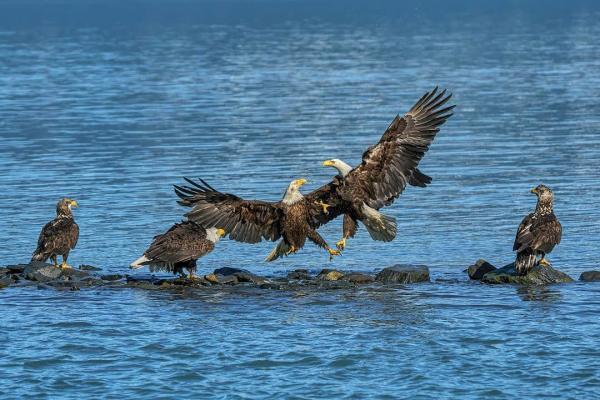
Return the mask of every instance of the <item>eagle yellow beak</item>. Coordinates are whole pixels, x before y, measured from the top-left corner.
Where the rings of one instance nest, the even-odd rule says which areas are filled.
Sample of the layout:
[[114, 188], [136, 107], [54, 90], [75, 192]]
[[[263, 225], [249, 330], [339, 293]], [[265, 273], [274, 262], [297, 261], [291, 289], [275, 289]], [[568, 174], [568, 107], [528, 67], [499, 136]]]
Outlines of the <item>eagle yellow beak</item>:
[[308, 181], [306, 179], [302, 178], [297, 180], [296, 179], [296, 184], [299, 188], [300, 187], [307, 183]]
[[322, 165], [326, 167], [332, 167], [334, 166], [334, 162], [330, 160], [327, 160], [323, 162]]
[[530, 191], [531, 193], [536, 194], [537, 194], [537, 188], [532, 188]]
[[216, 235], [217, 233], [218, 237], [223, 237], [225, 234], [226, 233], [224, 229], [219, 228], [219, 229], [216, 230]]
[[76, 208], [78, 207], [78, 203], [74, 200], [72, 200], [71, 199], [70, 204], [72, 208]]

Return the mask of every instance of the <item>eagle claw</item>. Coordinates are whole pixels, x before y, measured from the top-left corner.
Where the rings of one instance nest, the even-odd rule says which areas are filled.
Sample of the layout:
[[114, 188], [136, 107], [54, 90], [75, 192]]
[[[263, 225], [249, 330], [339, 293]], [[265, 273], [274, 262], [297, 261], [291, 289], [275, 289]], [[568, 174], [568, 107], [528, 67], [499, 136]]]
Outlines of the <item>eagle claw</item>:
[[341, 240], [336, 243], [336, 245], [337, 249], [341, 251], [345, 249], [346, 245], [346, 238], [342, 238]]
[[327, 250], [330, 256], [330, 261], [333, 260], [334, 256], [339, 256], [341, 255], [341, 251], [329, 248]]
[[328, 204], [323, 202], [324, 201], [319, 201], [315, 203], [322, 207], [323, 213], [328, 214], [328, 208], [332, 206]]
[[541, 265], [545, 267], [550, 267], [551, 265], [551, 263], [547, 260], [544, 258], [543, 258], [539, 261], [539, 265]]

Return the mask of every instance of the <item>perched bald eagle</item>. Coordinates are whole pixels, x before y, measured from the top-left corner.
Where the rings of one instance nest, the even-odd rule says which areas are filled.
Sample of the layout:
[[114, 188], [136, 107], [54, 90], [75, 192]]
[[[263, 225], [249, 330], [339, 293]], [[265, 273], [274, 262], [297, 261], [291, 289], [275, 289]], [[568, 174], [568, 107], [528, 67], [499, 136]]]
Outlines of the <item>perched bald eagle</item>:
[[193, 209], [186, 214], [187, 218], [205, 226], [212, 226], [221, 228], [228, 234], [230, 239], [247, 243], [257, 243], [263, 240], [276, 241], [282, 239], [274, 249], [267, 257], [265, 261], [273, 261], [280, 257], [295, 253], [303, 247], [307, 239], [328, 252], [331, 257], [340, 254], [338, 250], [331, 249], [325, 241], [316, 230], [319, 224], [315, 216], [322, 212], [321, 207], [312, 200], [303, 196], [299, 189], [308, 181], [304, 179], [293, 180], [289, 185], [281, 201], [273, 202], [245, 200], [234, 195], [217, 191], [203, 180], [196, 182], [185, 178], [192, 186], [175, 186], [175, 192], [180, 197], [179, 204]]
[[[546, 266], [551, 265], [545, 258], [546, 254], [550, 253], [556, 245], [560, 243], [562, 234], [562, 227], [555, 215], [553, 211], [553, 193], [550, 188], [544, 185], [540, 185], [530, 191], [536, 195], [538, 199], [535, 211], [525, 217], [518, 228], [513, 248], [517, 253], [515, 264], [515, 269], [519, 275], [526, 275], [537, 263]], [[538, 255], [542, 258], [538, 261], [537, 259]]]
[[143, 256], [139, 258], [130, 265], [130, 269], [140, 269], [147, 265], [149, 266], [151, 272], [164, 271], [184, 276], [184, 267], [188, 272], [191, 279], [196, 271], [197, 259], [209, 253], [213, 250], [215, 245], [225, 233], [222, 229], [212, 228], [206, 229], [202, 226], [192, 221], [185, 221], [174, 225], [165, 233], [155, 236], [149, 248], [145, 251]]
[[345, 249], [347, 239], [354, 236], [358, 227], [357, 221], [363, 221], [370, 235], [374, 240], [389, 241], [393, 240], [396, 234], [396, 223], [394, 219], [377, 212], [381, 207], [390, 205], [404, 190], [407, 184], [424, 187], [431, 182], [431, 178], [420, 171], [417, 167], [442, 125], [452, 115], [451, 111], [455, 106], [443, 107], [452, 96], [444, 91], [438, 92], [436, 88], [430, 92], [424, 94], [404, 116], [396, 116], [377, 144], [369, 148], [363, 155], [361, 164], [354, 168], [339, 159], [326, 160], [322, 165], [336, 168], [339, 173], [331, 182], [311, 194], [312, 198], [322, 205], [326, 216], [325, 220], [329, 220], [343, 214], [343, 238], [336, 244], [339, 249]]
[[33, 252], [31, 261], [39, 261], [44, 262], [50, 257], [55, 267], [58, 267], [57, 256], [62, 256], [61, 268], [65, 268], [69, 267], [67, 263], [68, 256], [71, 250], [74, 249], [77, 243], [79, 234], [79, 228], [75, 221], [71, 210], [79, 205], [73, 199], [63, 198], [58, 203], [56, 209], [56, 218], [46, 224], [43, 228], [39, 236], [36, 250]]

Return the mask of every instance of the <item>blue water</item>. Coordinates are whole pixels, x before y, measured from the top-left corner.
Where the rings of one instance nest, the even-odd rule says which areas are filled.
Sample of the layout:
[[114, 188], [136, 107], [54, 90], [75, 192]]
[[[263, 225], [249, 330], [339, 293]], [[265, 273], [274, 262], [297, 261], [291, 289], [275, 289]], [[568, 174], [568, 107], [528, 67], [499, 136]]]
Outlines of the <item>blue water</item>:
[[[334, 398], [523, 398], [592, 399], [600, 394], [600, 284], [580, 283], [538, 288], [494, 287], [469, 282], [463, 270], [481, 256], [499, 265], [513, 260], [512, 243], [520, 219], [534, 208], [535, 199], [527, 190], [541, 182], [555, 189], [557, 214], [564, 228], [563, 241], [550, 256], [554, 266], [577, 278], [581, 272], [598, 267], [600, 172], [600, 8], [595, 2], [479, 2], [471, 1], [379, 2], [369, 7], [367, 2], [228, 1], [212, 2], [30, 0], [0, 3], [0, 241], [0, 266], [28, 260], [42, 225], [53, 217], [56, 200], [67, 195], [81, 204], [75, 215], [81, 229], [80, 241], [70, 260], [74, 264], [93, 264], [113, 273], [127, 273], [127, 265], [141, 254], [152, 238], [183, 216], [171, 188], [182, 176], [203, 177], [219, 189], [250, 198], [278, 200], [291, 178], [309, 177], [308, 191], [327, 181], [333, 172], [319, 163], [334, 156], [356, 165], [364, 148], [375, 142], [396, 113], [405, 111], [425, 91], [438, 84], [451, 90], [458, 106], [420, 166], [435, 180], [427, 189], [409, 188], [387, 212], [399, 219], [399, 235], [393, 243], [372, 242], [363, 228], [342, 256], [329, 263], [326, 253], [309, 244], [298, 255], [267, 265], [262, 260], [274, 244], [246, 245], [223, 240], [212, 254], [200, 260], [200, 273], [224, 266], [243, 267], [262, 274], [281, 275], [294, 268], [372, 271], [399, 262], [429, 265], [433, 283], [390, 288], [368, 287], [347, 291], [211, 291], [180, 294], [134, 290], [84, 289], [78, 292], [14, 288], [0, 290], [0, 398], [286, 398], [309, 399]], [[341, 220], [320, 229], [330, 244], [339, 239]]]

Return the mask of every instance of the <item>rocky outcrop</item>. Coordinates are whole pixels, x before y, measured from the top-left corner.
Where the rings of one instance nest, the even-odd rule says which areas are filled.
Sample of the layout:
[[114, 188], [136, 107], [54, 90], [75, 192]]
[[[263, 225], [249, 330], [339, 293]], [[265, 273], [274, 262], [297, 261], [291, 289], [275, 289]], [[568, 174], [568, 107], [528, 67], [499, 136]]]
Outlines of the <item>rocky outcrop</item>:
[[579, 278], [580, 281], [589, 282], [595, 282], [600, 281], [600, 271], [597, 271], [594, 270], [590, 271], [586, 271], [581, 274]]
[[62, 273], [62, 269], [49, 264], [38, 262], [33, 262], [27, 265], [23, 271], [25, 278], [32, 281], [43, 282], [49, 282], [55, 280], [60, 277]]
[[385, 268], [377, 274], [375, 278], [378, 282], [387, 283], [399, 283], [404, 284], [422, 282], [430, 282], [430, 277], [428, 267], [423, 265], [402, 265], [398, 264], [391, 267]]
[[344, 275], [342, 278], [343, 280], [357, 285], [373, 283], [375, 281], [375, 277], [366, 274], [360, 273], [351, 273]]
[[470, 266], [467, 270], [470, 279], [475, 280], [481, 280], [486, 273], [496, 270], [497, 268], [488, 262], [482, 259], [480, 259], [474, 264]]
[[[267, 279], [254, 274], [247, 270], [228, 267], [225, 267], [214, 270], [213, 274], [217, 275], [221, 275], [224, 277], [228, 277], [232, 276], [236, 278], [238, 282], [245, 283], [251, 283], [259, 285], [266, 283]], [[218, 283], [223, 283], [222, 281]]]
[[516, 271], [514, 267], [514, 263], [513, 263], [487, 273], [482, 277], [481, 281], [485, 283], [496, 284], [508, 284], [535, 285], [542, 285], [560, 283], [566, 283], [573, 282], [573, 279], [564, 273], [551, 267], [547, 267], [538, 265], [531, 269], [528, 274], [524, 276], [517, 275]]
[[311, 280], [312, 278], [308, 270], [306, 269], [297, 269], [293, 271], [292, 271], [287, 274], [287, 278], [291, 280]]
[[337, 270], [328, 269], [324, 269], [317, 275], [317, 279], [325, 281], [337, 281], [343, 277], [344, 275], [343, 273]]

